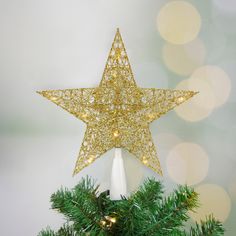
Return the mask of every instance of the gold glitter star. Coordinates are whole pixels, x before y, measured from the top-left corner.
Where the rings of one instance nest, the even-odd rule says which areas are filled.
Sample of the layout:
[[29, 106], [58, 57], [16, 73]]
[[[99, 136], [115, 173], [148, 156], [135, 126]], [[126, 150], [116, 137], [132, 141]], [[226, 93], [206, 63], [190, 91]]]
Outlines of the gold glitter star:
[[86, 123], [87, 127], [74, 171], [74, 175], [93, 162], [104, 153], [114, 147], [124, 148], [137, 157], [145, 165], [162, 175], [161, 168], [153, 142], [149, 128], [150, 123], [178, 105], [184, 102], [190, 98], [196, 93], [192, 91], [188, 91], [148, 88], [139, 88], [136, 84], [127, 55], [119, 30], [117, 30], [107, 61], [100, 85], [95, 88], [67, 89], [63, 90], [50, 90], [37, 92], [66, 110]]

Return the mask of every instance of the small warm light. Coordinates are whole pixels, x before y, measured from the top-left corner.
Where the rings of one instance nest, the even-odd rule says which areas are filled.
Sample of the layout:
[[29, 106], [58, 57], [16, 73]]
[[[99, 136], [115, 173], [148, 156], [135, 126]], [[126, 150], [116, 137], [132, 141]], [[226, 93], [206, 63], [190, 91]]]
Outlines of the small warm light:
[[84, 113], [81, 115], [83, 119], [86, 119], [88, 115], [85, 113]]
[[116, 223], [116, 218], [115, 217], [111, 217], [110, 220], [112, 223]]
[[115, 78], [117, 77], [117, 72], [115, 71], [112, 72], [112, 77]]
[[105, 226], [106, 225], [106, 221], [102, 220], [100, 222], [102, 226]]
[[115, 138], [119, 136], [119, 131], [117, 130], [116, 131], [115, 130], [113, 134]]
[[55, 101], [59, 98], [55, 97], [51, 96], [53, 97], [51, 97], [49, 98], [53, 101]]
[[143, 155], [142, 162], [145, 164], [149, 163], [148, 162], [147, 158], [144, 156]]
[[155, 119], [155, 115], [151, 113], [152, 114], [148, 114], [149, 121], [150, 120], [151, 120]]
[[213, 184], [205, 184], [200, 186], [194, 189], [199, 195], [199, 203], [200, 207], [195, 211], [197, 212], [190, 212], [190, 215], [192, 219], [198, 222], [202, 219], [204, 219], [206, 215], [213, 214], [215, 218], [223, 222], [228, 218], [231, 208], [231, 201], [226, 191], [221, 187], [217, 185]]
[[177, 98], [178, 102], [178, 103], [182, 103], [184, 100], [184, 98], [183, 97], [179, 97]]
[[90, 156], [87, 161], [90, 165], [94, 160], [94, 156]]
[[107, 220], [113, 223], [116, 223], [116, 218], [114, 217], [109, 216], [105, 216], [106, 220]]
[[185, 1], [171, 1], [164, 5], [161, 9], [158, 15], [157, 20], [157, 26], [160, 33], [163, 38], [169, 42], [175, 44], [184, 44], [189, 42], [196, 38], [200, 30], [201, 24], [201, 17], [199, 13], [195, 7], [191, 4]]

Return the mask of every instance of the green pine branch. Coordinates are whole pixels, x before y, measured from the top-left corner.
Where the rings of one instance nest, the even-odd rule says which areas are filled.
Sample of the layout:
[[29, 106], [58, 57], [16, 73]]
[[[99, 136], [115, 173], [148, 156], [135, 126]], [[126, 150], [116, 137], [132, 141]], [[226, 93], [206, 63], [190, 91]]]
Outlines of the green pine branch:
[[222, 225], [219, 221], [215, 220], [213, 216], [208, 217], [205, 221], [192, 227], [188, 233], [184, 229], [184, 224], [189, 219], [188, 212], [192, 210], [198, 206], [197, 201], [198, 195], [192, 188], [185, 186], [179, 186], [170, 196], [164, 197], [162, 184], [154, 179], [147, 179], [139, 189], [128, 198], [123, 197], [121, 200], [115, 201], [110, 200], [108, 190], [98, 195], [98, 187], [88, 176], [71, 190], [65, 189], [61, 189], [51, 196], [52, 208], [66, 216], [67, 223], [61, 227], [58, 231], [54, 231], [49, 228], [40, 232], [39, 236], [131, 236], [215, 236], [219, 236], [224, 234], [224, 230]]
[[154, 178], [149, 178], [144, 181], [144, 182], [139, 188], [139, 189], [130, 196], [129, 199], [135, 202], [138, 202], [142, 204], [142, 207], [148, 207], [150, 206], [150, 202], [156, 202], [162, 199], [163, 191], [163, 187], [161, 183], [161, 182], [156, 181]]
[[40, 232], [39, 236], [76, 236], [78, 235], [75, 231], [73, 227], [74, 226], [70, 226], [67, 224], [65, 225], [64, 225], [56, 232], [55, 232], [49, 228], [47, 228], [47, 229]]
[[191, 227], [190, 232], [188, 235], [191, 236], [219, 236], [224, 234], [224, 230], [222, 224], [222, 223], [217, 220], [212, 216], [212, 215], [208, 217], [207, 216], [206, 221], [201, 221], [201, 223], [196, 223], [195, 228]]
[[97, 202], [98, 186], [95, 186], [94, 182], [91, 179], [87, 178], [83, 180], [71, 190], [65, 189], [61, 189], [51, 196], [52, 208], [57, 210], [66, 216], [69, 222], [73, 222], [73, 226], [76, 231], [80, 233], [93, 231], [99, 233], [101, 229], [99, 224], [101, 216], [100, 215], [101, 213]]
[[140, 231], [140, 224], [143, 220], [142, 217], [143, 213], [146, 214], [145, 212], [152, 210], [152, 204], [158, 201], [162, 198], [163, 190], [162, 184], [153, 178], [151, 179], [147, 179], [140, 188], [127, 199], [125, 199], [122, 201], [117, 201], [111, 210], [118, 213], [118, 220], [117, 225], [112, 230], [117, 233], [120, 227], [123, 229], [121, 235], [139, 235]]
[[193, 210], [197, 205], [197, 193], [193, 189], [186, 186], [180, 186], [174, 193], [167, 197], [162, 200], [163, 201], [156, 202], [152, 208], [156, 210], [150, 215], [146, 214], [146, 223], [140, 235], [156, 235], [155, 231], [160, 235], [170, 235], [173, 230], [177, 231], [176, 227], [182, 227], [184, 222], [188, 220], [189, 218], [188, 214], [187, 214], [189, 210]]

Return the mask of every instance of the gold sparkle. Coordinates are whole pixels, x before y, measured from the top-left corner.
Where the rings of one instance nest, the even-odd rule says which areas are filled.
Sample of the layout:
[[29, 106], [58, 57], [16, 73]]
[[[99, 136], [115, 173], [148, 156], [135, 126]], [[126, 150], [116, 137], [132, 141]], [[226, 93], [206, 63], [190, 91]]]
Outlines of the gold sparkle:
[[[102, 78], [98, 87], [94, 88], [69, 89], [40, 91], [38, 93], [50, 100], [86, 123], [87, 127], [84, 138], [75, 167], [74, 175], [93, 162], [104, 153], [114, 147], [124, 148], [134, 155], [148, 167], [162, 175], [161, 168], [153, 142], [149, 128], [149, 124], [181, 103], [187, 100], [197, 93], [190, 91], [147, 88], [139, 88], [136, 84], [121, 36], [119, 30], [117, 30], [108, 58]], [[142, 160], [143, 156], [145, 156], [145, 161]]]
[[144, 156], [142, 158], [142, 162], [146, 165], [148, 162], [147, 158]]
[[118, 137], [119, 135], [119, 131], [117, 129], [116, 131], [114, 131], [113, 135], [115, 136], [113, 137]]
[[87, 161], [90, 165], [94, 160], [94, 156], [90, 156]]

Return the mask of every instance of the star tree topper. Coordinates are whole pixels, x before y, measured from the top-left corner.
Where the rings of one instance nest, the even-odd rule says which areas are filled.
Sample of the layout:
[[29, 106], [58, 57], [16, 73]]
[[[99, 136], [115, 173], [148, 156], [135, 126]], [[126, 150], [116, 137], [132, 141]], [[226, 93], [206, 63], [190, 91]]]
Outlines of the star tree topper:
[[162, 176], [162, 172], [156, 151], [149, 128], [150, 123], [180, 104], [184, 102], [197, 93], [189, 91], [148, 88], [139, 88], [136, 84], [122, 39], [118, 28], [112, 45], [101, 81], [98, 87], [94, 88], [67, 89], [63, 90], [50, 90], [37, 92], [83, 121], [87, 124], [87, 128], [75, 167], [74, 174], [76, 174], [84, 168], [93, 162], [103, 154], [114, 147], [123, 148], [127, 150], [138, 158], [143, 164], [152, 169]]

